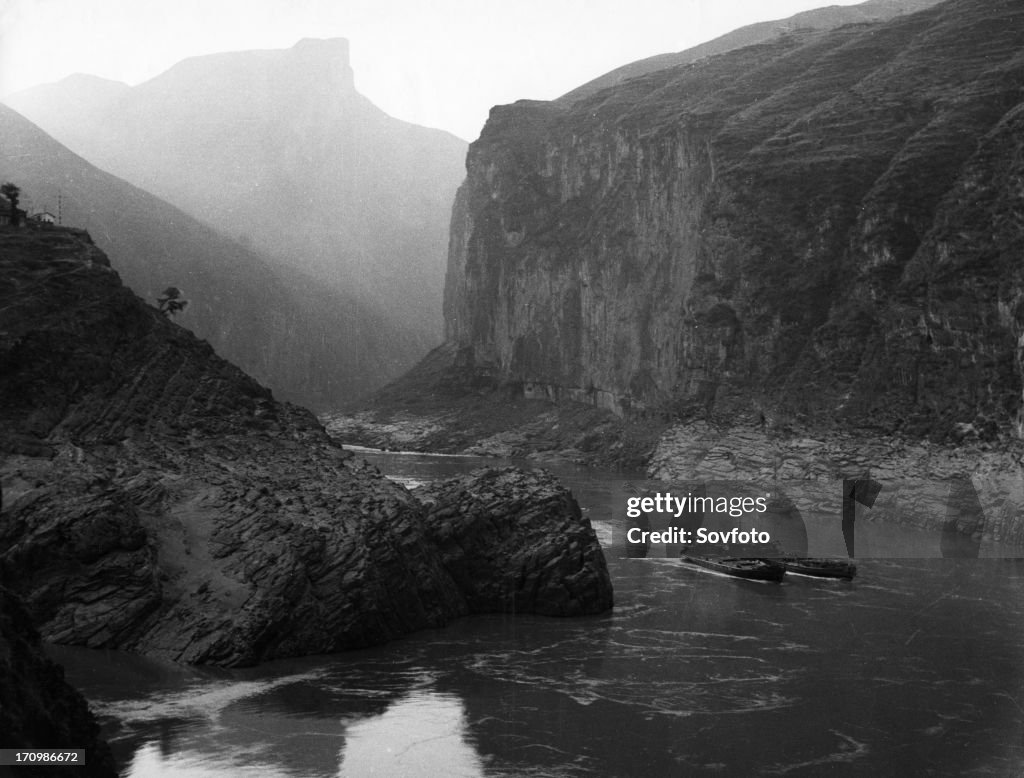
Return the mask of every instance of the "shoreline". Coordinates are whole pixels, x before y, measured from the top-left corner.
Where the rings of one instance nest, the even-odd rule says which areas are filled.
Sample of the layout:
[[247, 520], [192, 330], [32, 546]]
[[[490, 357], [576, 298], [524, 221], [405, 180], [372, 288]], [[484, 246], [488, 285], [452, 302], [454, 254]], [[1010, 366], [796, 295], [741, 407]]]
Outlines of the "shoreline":
[[[331, 436], [346, 446], [372, 444], [383, 453], [394, 453], [393, 449], [415, 454], [519, 458], [539, 464], [571, 464], [597, 468], [645, 469], [648, 478], [657, 481], [739, 482], [778, 485], [800, 511], [842, 511], [842, 481], [869, 477], [883, 486], [876, 506], [857, 508], [864, 517], [903, 525], [942, 530], [969, 539], [1024, 546], [1024, 447], [1018, 441], [965, 440], [955, 445], [854, 430], [780, 430], [739, 420], [735, 423], [624, 421], [586, 406], [526, 400], [504, 402], [504, 415], [489, 426], [481, 423], [488, 403], [479, 398], [471, 414], [454, 402], [446, 412], [440, 404], [422, 410], [380, 408], [321, 417]], [[633, 432], [628, 461], [622, 462], [623, 438]], [[565, 446], [565, 442], [589, 438], [589, 446]], [[638, 453], [636, 442], [643, 440], [650, 448]]]

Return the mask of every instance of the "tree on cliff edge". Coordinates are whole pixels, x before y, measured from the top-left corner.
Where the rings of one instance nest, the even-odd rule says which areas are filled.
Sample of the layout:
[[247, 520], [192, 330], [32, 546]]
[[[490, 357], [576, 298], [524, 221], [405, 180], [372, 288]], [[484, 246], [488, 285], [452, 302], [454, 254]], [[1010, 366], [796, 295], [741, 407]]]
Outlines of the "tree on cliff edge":
[[188, 305], [188, 301], [181, 298], [181, 290], [173, 286], [167, 288], [157, 300], [160, 311], [166, 316], [173, 316], [181, 311]]
[[10, 182], [5, 182], [0, 188], [0, 192], [10, 203], [10, 224], [17, 227], [19, 223], [19, 212], [18, 205], [21, 191], [19, 187]]

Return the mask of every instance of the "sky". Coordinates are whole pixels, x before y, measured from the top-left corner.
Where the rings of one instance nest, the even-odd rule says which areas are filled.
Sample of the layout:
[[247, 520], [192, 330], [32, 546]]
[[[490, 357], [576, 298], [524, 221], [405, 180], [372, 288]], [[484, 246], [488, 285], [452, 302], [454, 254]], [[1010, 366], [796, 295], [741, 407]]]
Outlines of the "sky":
[[155, 76], [187, 57], [220, 52], [292, 47], [301, 38], [347, 37], [358, 90], [386, 112], [400, 119], [447, 130], [469, 141], [477, 137], [491, 106], [521, 99], [552, 99], [616, 67], [652, 55], [683, 50], [747, 24], [781, 18], [824, 5], [854, 5], [858, 0], [488, 0], [0, 0], [0, 97], [79, 72], [136, 85]]

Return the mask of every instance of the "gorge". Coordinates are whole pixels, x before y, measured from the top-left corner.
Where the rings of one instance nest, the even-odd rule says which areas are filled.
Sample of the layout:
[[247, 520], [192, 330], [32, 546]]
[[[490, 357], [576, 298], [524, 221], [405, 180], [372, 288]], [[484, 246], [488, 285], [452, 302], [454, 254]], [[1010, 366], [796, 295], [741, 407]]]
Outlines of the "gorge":
[[986, 536], [1017, 543], [1024, 537], [1022, 455], [1021, 279], [1017, 260], [1024, 245], [1021, 145], [1024, 111], [1024, 10], [1017, 3], [953, 0], [890, 19], [821, 30], [796, 28], [743, 48], [656, 70], [647, 60], [551, 102], [524, 101], [496, 108], [468, 155], [468, 174], [454, 205], [445, 301], [447, 343], [359, 413], [328, 417], [336, 433], [367, 445], [642, 466], [654, 477], [759, 480], [817, 480], [826, 485], [870, 472], [889, 483], [887, 518], [940, 528], [965, 481], [981, 500]]
[[[1024, 6], [1013, 0], [873, 0], [847, 12], [824, 8], [799, 22], [740, 30], [706, 49], [630, 64], [554, 100], [499, 105], [468, 153], [466, 178], [455, 198], [442, 307], [436, 211], [463, 168], [458, 140], [395, 126], [356, 92], [343, 40], [191, 59], [137, 88], [80, 77], [24, 97], [21, 108], [76, 152], [0, 105], [0, 174], [39, 192], [58, 181], [81, 228], [0, 229], [0, 672], [0, 736], [28, 738], [11, 720], [87, 747], [100, 775], [155, 776], [569, 775], [1014, 774], [1024, 762], [1024, 597], [1024, 355]], [[845, 532], [857, 517], [857, 579], [758, 584], [681, 566], [678, 544], [651, 540], [670, 526], [666, 511], [627, 511], [658, 489], [686, 495], [691, 487], [712, 498], [764, 505], [755, 526], [791, 554], [855, 557]], [[386, 381], [432, 345], [443, 310], [445, 342], [364, 405], [317, 417], [291, 400], [321, 412]], [[191, 307], [177, 320], [145, 303], [174, 281], [186, 288]], [[97, 739], [96, 724], [40, 643], [88, 698], [113, 752]], [[736, 536], [753, 529], [749, 510], [712, 528]], [[868, 502], [851, 484], [874, 479], [880, 487]], [[416, 456], [409, 449], [477, 456]]]

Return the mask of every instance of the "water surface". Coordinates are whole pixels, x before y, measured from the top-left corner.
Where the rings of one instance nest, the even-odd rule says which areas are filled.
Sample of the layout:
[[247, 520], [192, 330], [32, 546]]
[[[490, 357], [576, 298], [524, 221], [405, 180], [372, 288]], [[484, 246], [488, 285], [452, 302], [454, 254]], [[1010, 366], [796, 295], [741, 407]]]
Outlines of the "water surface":
[[[852, 582], [789, 580], [780, 585], [740, 581], [686, 567], [655, 546], [642, 557], [624, 545], [626, 484], [639, 482], [636, 475], [566, 467], [558, 473], [573, 490], [606, 547], [617, 603], [610, 615], [574, 619], [498, 616], [472, 617], [371, 650], [283, 661], [243, 670], [185, 668], [113, 652], [58, 648], [53, 651], [96, 708], [127, 776], [336, 776], [1021, 775], [1024, 765], [1024, 563], [1012, 550], [986, 546], [980, 559], [936, 559], [939, 538], [933, 533], [863, 523], [857, 527], [876, 554], [859, 562], [859, 576]], [[375, 453], [371, 458], [386, 472], [410, 485], [494, 461]], [[805, 514], [809, 546], [817, 553], [841, 553], [843, 540], [834, 515]]]

